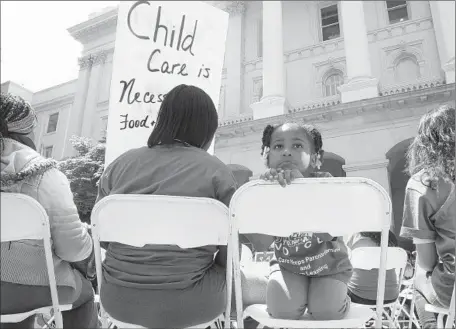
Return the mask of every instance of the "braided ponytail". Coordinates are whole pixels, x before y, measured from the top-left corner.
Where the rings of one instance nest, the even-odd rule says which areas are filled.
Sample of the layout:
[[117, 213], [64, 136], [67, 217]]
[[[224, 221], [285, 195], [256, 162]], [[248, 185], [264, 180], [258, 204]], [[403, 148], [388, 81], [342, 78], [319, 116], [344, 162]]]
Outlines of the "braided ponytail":
[[270, 147], [271, 141], [271, 137], [276, 127], [272, 126], [273, 125], [269, 125], [267, 126], [266, 126], [263, 132], [262, 141], [261, 153], [262, 157], [264, 155], [264, 151], [266, 147]]

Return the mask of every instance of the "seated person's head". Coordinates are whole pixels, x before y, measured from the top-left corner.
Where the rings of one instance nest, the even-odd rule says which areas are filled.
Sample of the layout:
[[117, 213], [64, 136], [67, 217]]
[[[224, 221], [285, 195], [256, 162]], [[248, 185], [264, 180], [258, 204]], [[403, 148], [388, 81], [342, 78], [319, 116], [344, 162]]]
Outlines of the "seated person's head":
[[161, 105], [155, 125], [148, 141], [148, 147], [160, 145], [170, 145], [178, 143], [208, 150], [218, 126], [218, 115], [214, 103], [208, 94], [198, 87], [181, 84], [175, 87], [167, 94]]
[[321, 164], [324, 152], [322, 148], [322, 137], [318, 129], [310, 125], [293, 122], [289, 122], [275, 126], [269, 125], [263, 130], [262, 145], [262, 155], [268, 168], [281, 169], [297, 169], [306, 177], [315, 170], [318, 170]]
[[36, 148], [32, 140], [33, 138], [33, 130], [37, 124], [37, 120], [35, 112], [29, 103], [20, 97], [7, 94], [1, 93], [0, 100], [0, 127], [1, 149], [3, 152], [3, 138], [10, 138], [30, 147], [36, 150]]

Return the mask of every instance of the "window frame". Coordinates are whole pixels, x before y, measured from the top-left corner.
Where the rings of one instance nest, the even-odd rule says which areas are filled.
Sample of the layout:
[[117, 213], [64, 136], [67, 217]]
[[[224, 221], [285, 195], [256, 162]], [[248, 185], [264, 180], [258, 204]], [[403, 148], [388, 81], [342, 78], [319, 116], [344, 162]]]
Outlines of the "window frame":
[[[46, 134], [50, 134], [58, 132], [57, 131], [58, 125], [60, 113], [58, 112], [54, 112], [48, 116], [47, 128], [46, 129]], [[56, 115], [57, 119], [55, 125], [55, 130], [51, 131], [49, 131], [51, 121], [51, 117]]]
[[[388, 25], [392, 25], [405, 22], [405, 21], [409, 21], [412, 20], [411, 14], [410, 5], [409, 1], [405, 1], [405, 4], [392, 8], [388, 8], [387, 3], [389, 1], [383, 1], [384, 6], [386, 15], [386, 24]], [[389, 13], [390, 11], [400, 9], [405, 7], [406, 8], [407, 14], [407, 19], [403, 21], [391, 22], [389, 17]]]
[[[340, 12], [340, 8], [338, 0], [337, 2], [328, 3], [326, 2], [323, 3], [318, 6], [318, 12], [319, 32], [320, 42], [325, 42], [332, 41], [338, 39], [342, 37], [342, 18]], [[337, 10], [337, 12], [338, 22], [323, 26], [322, 15], [322, 10], [332, 6], [336, 6]], [[332, 39], [324, 40], [323, 28], [332, 26], [336, 25], [337, 23], [339, 26], [339, 36], [335, 38]]]
[[264, 58], [263, 57], [263, 40], [264, 42], [263, 35], [263, 18], [264, 17], [260, 16], [257, 22], [257, 57], [260, 59]]
[[[340, 93], [337, 87], [341, 86], [344, 84], [345, 80], [343, 72], [339, 70], [330, 70], [330, 71], [326, 73], [322, 80], [322, 90], [323, 98], [331, 97], [339, 95]], [[326, 83], [330, 77], [338, 75], [341, 79], [341, 83], [334, 89], [336, 89], [336, 93], [332, 95], [329, 95], [326, 93], [327, 85]]]
[[[47, 146], [43, 147], [43, 156], [46, 158], [52, 158], [53, 151], [53, 147], [55, 146], [51, 145], [49, 146]], [[50, 149], [50, 156], [47, 156], [47, 150]]]

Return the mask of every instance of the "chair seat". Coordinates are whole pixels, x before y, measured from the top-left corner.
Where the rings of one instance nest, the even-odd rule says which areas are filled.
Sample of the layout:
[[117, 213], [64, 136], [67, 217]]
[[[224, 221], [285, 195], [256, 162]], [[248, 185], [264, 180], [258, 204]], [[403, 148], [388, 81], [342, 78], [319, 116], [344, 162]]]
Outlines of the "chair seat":
[[[370, 305], [354, 303], [352, 301], [351, 306], [353, 306], [365, 308], [375, 309], [376, 307], [376, 305]], [[383, 307], [386, 308], [390, 307], [394, 307], [396, 303], [396, 301], [393, 302], [385, 304], [383, 304]]]
[[[115, 319], [108, 314], [106, 313], [110, 321], [113, 324], [118, 328], [137, 329], [144, 329], [147, 328], [136, 324], [125, 323]], [[210, 326], [218, 320], [221, 319], [223, 322], [223, 316], [221, 315], [216, 318], [206, 323], [186, 328], [186, 329], [205, 328]]]
[[375, 313], [372, 309], [364, 307], [360, 307], [357, 305], [351, 305], [350, 309], [345, 318], [340, 320], [332, 320], [318, 321], [310, 319], [309, 315], [305, 314], [301, 319], [297, 320], [277, 319], [270, 316], [266, 310], [267, 306], [264, 304], [256, 304], [247, 307], [244, 313], [245, 316], [249, 316], [265, 326], [276, 328], [358, 328], [363, 327], [365, 323], [374, 317]]
[[448, 315], [449, 313], [449, 309], [432, 305], [430, 304], [426, 304], [425, 306], [425, 310], [429, 312], [443, 314]]
[[[50, 314], [52, 309], [52, 306], [47, 306], [22, 313], [10, 314], [2, 314], [1, 317], [1, 322], [4, 323], [17, 323], [22, 321], [33, 315], [40, 314]], [[67, 304], [65, 305], [60, 305], [60, 310], [63, 311], [67, 311], [72, 309], [72, 304]]]

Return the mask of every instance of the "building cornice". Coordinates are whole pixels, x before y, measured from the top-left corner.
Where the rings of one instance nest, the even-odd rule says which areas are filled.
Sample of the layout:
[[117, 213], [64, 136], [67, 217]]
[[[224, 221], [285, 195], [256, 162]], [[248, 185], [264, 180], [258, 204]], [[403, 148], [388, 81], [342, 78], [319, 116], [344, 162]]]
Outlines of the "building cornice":
[[103, 35], [112, 34], [116, 32], [117, 22], [118, 6], [108, 11], [81, 23], [67, 29], [71, 36], [75, 39], [83, 44], [87, 44], [88, 42], [98, 38]]
[[63, 96], [39, 103], [33, 104], [33, 106], [36, 111], [36, 112], [40, 112], [50, 110], [72, 104], [74, 102], [74, 98], [75, 94], [71, 93]]
[[427, 103], [431, 104], [437, 102], [447, 101], [455, 97], [455, 83], [451, 84], [445, 84], [431, 88], [426, 88], [404, 92], [399, 94], [380, 96], [374, 99], [364, 100], [343, 104], [336, 100], [331, 100], [328, 104], [324, 100], [321, 102], [314, 102], [311, 106], [307, 105], [289, 110], [289, 113], [277, 116], [258, 120], [253, 120], [253, 115], [245, 115], [235, 119], [232, 119], [221, 122], [216, 134], [218, 139], [223, 139], [253, 134], [263, 130], [266, 125], [271, 124], [281, 123], [285, 121], [293, 120], [305, 122], [318, 123], [334, 121], [366, 114], [391, 111], [397, 111], [403, 109], [405, 102], [409, 108], [411, 105], [422, 106]]

